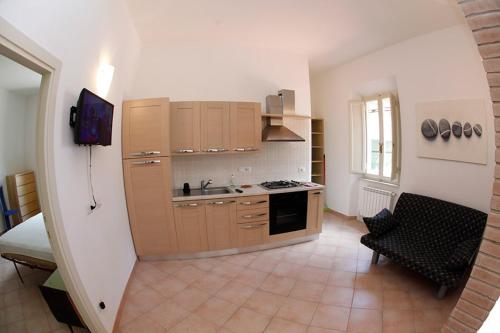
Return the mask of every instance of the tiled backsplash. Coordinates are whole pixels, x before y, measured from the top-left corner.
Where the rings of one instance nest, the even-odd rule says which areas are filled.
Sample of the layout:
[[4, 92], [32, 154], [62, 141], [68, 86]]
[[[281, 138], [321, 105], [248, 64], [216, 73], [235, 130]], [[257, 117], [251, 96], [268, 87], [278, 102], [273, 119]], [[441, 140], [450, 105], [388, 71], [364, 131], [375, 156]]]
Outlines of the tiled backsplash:
[[[285, 125], [306, 139], [306, 142], [263, 142], [260, 151], [248, 153], [219, 155], [181, 156], [172, 158], [173, 180], [174, 188], [182, 188], [184, 182], [188, 182], [192, 188], [199, 188], [201, 180], [213, 179], [213, 186], [227, 186], [233, 173], [235, 177], [235, 184], [254, 184], [269, 180], [302, 180], [309, 181], [311, 173], [310, 166], [311, 161], [310, 134], [310, 120], [286, 120]], [[251, 172], [243, 172], [239, 170], [243, 167], [251, 167]], [[304, 172], [300, 172], [298, 168], [304, 168]]]

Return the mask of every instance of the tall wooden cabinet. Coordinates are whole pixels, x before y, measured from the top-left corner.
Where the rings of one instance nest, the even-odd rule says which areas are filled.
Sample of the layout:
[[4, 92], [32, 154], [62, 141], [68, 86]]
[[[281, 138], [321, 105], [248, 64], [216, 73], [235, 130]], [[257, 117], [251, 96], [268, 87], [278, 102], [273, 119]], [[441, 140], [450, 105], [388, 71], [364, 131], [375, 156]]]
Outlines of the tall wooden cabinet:
[[122, 150], [122, 154], [123, 158], [131, 158], [153, 156], [170, 156], [169, 137], [169, 98], [156, 98], [154, 99], [149, 99], [126, 101], [123, 104]]
[[313, 190], [308, 192], [308, 200], [307, 223], [307, 234], [313, 234], [320, 233], [322, 230], [323, 217], [324, 199], [324, 194], [323, 190]]
[[261, 141], [262, 122], [261, 117], [260, 103], [246, 102], [230, 102], [231, 136], [231, 149], [234, 151], [251, 151], [260, 149]]
[[173, 155], [199, 153], [201, 148], [200, 135], [200, 102], [171, 102], [170, 121], [170, 145]]
[[159, 255], [177, 252], [177, 243], [171, 199], [171, 165], [169, 143], [169, 102], [167, 98], [127, 101], [123, 103], [123, 122], [122, 127], [124, 180], [130, 226], [137, 255], [143, 256], [154, 255]]
[[157, 157], [153, 158], [126, 159], [123, 162], [125, 185], [129, 217], [136, 253], [141, 256], [148, 255], [158, 255], [175, 252], [177, 248], [176, 244], [175, 231], [171, 206], [171, 162], [169, 157]]

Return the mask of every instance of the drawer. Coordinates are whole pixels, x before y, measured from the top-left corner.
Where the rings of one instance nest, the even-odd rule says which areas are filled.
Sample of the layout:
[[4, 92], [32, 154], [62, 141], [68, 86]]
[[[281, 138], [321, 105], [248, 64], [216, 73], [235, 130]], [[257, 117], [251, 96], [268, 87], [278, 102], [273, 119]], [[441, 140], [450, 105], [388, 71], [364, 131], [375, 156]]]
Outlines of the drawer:
[[243, 197], [237, 199], [237, 204], [238, 210], [243, 210], [260, 208], [269, 207], [269, 196], [267, 195], [261, 195], [257, 196]]
[[244, 247], [257, 245], [267, 243], [269, 240], [269, 225], [267, 221], [258, 221], [260, 222], [246, 223], [237, 225], [237, 243], [238, 247]]
[[259, 221], [268, 221], [269, 219], [269, 208], [267, 207], [265, 208], [255, 209], [241, 210], [237, 212], [237, 222], [240, 223], [245, 223]]

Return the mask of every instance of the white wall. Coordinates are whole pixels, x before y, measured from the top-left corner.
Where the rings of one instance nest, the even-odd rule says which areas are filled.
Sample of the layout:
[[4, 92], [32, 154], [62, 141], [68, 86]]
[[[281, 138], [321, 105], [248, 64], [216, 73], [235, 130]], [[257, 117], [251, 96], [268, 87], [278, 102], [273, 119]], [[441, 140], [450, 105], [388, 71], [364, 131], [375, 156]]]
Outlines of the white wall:
[[494, 135], [492, 109], [489, 102], [487, 113], [488, 164], [486, 166], [457, 162], [418, 158], [416, 154], [416, 125], [415, 106], [418, 102], [475, 98], [489, 99], [489, 92], [481, 60], [469, 28], [463, 24], [411, 39], [360, 58], [312, 78], [311, 87], [313, 113], [325, 118], [326, 127], [327, 205], [331, 208], [347, 215], [357, 215], [357, 200], [358, 176], [349, 173], [348, 114], [348, 102], [359, 88], [369, 82], [393, 76], [395, 77], [399, 93], [402, 131], [402, 168], [400, 190], [433, 196], [462, 204], [485, 211], [488, 210], [493, 178], [494, 160]]
[[[99, 1], [32, 0], [28, 1], [0, 1], [0, 13], [4, 18], [62, 61], [62, 67], [57, 96], [53, 145], [56, 163], [56, 179], [59, 203], [62, 211], [62, 225], [67, 241], [71, 246], [66, 256], [74, 262], [85, 292], [107, 331], [111, 330], [123, 291], [136, 258], [130, 233], [124, 194], [121, 161], [121, 106], [123, 94], [131, 78], [140, 44], [125, 4], [120, 0]], [[70, 107], [76, 103], [79, 93], [84, 86], [95, 91], [97, 73], [101, 61], [106, 61], [115, 66], [114, 78], [107, 99], [115, 105], [112, 147], [93, 147], [93, 171], [95, 195], [102, 207], [90, 215], [87, 175], [87, 164], [88, 148], [76, 146], [72, 140], [72, 134], [68, 124]], [[106, 310], [100, 310], [97, 305], [101, 299], [106, 303]]]
[[[127, 97], [134, 98], [141, 98], [167, 96], [174, 100], [207, 100], [250, 101], [261, 102], [265, 112], [265, 97], [270, 94], [276, 94], [279, 89], [294, 89], [296, 98], [296, 113], [310, 115], [310, 96], [308, 63], [305, 57], [275, 51], [229, 47], [222, 45], [183, 45], [147, 46], [142, 49], [139, 66], [131, 92]], [[231, 174], [235, 174], [237, 183], [257, 183], [265, 180], [284, 179], [310, 179], [310, 150], [309, 146], [310, 122], [306, 120], [288, 120], [285, 124], [309, 141], [300, 143], [264, 143], [261, 152], [229, 156], [175, 157], [173, 162], [174, 186], [178, 188], [185, 182], [190, 182], [192, 187], [198, 187], [201, 179], [213, 178], [215, 185], [226, 185], [229, 181]], [[243, 166], [252, 166], [252, 173], [242, 173], [237, 170]], [[299, 172], [299, 167], [305, 167], [305, 172]]]
[[[34, 170], [35, 151], [32, 147], [35, 141], [32, 125], [36, 120], [37, 95], [27, 95], [8, 90], [0, 89], [0, 183], [4, 188], [4, 192], [5, 198], [8, 204], [7, 189], [5, 183], [5, 176], [26, 170]], [[3, 218], [0, 218], [0, 233], [5, 229], [5, 224]]]

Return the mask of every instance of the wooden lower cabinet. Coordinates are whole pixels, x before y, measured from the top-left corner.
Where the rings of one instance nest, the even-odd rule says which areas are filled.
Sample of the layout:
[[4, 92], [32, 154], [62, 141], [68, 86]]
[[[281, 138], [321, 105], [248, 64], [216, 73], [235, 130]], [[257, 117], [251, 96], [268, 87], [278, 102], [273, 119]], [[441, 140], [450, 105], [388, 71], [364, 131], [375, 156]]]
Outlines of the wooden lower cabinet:
[[207, 227], [208, 245], [210, 250], [221, 250], [236, 247], [236, 231], [237, 233], [236, 224], [237, 219], [236, 210], [236, 199], [228, 199], [222, 200], [217, 200], [206, 201], [206, 217]]
[[307, 234], [313, 234], [320, 233], [322, 230], [323, 217], [324, 199], [324, 194], [323, 190], [313, 190], [308, 192], [308, 201], [307, 224]]
[[143, 256], [152, 255], [159, 255], [177, 252], [174, 221], [172, 211], [170, 184], [171, 164], [170, 158], [166, 157], [157, 157], [159, 158], [135, 159], [123, 160], [125, 187], [130, 224], [135, 248], [137, 255]]
[[174, 203], [174, 211], [178, 248], [180, 253], [199, 252], [208, 251], [207, 226], [205, 215], [205, 201], [182, 201], [184, 202]]
[[246, 223], [242, 223], [237, 225], [237, 247], [245, 247], [257, 245], [267, 243], [269, 240], [269, 225], [268, 221], [260, 221], [258, 222]]

